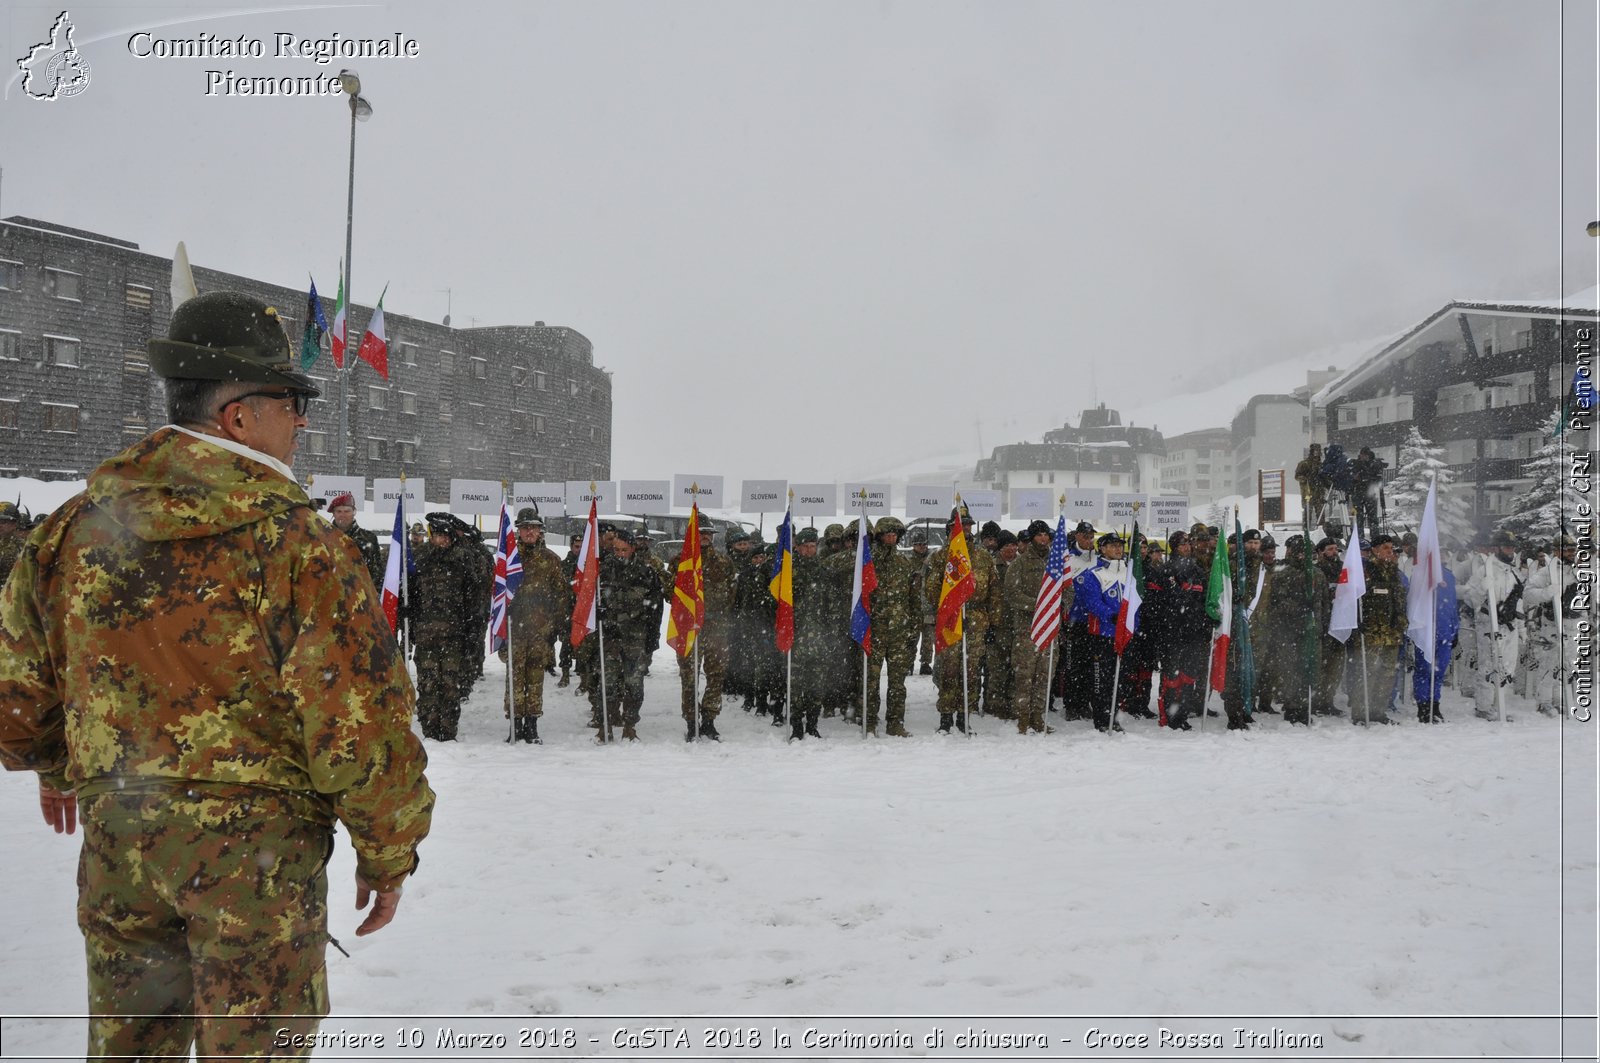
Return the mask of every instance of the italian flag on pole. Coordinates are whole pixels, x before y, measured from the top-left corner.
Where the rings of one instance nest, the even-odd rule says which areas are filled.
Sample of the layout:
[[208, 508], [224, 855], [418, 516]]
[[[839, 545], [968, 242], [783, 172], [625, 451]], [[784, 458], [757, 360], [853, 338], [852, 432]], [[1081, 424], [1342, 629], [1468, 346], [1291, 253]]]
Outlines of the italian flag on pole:
[[343, 369], [347, 336], [347, 312], [342, 265], [333, 322], [330, 332], [330, 343], [332, 356], [336, 367]]
[[1224, 691], [1226, 683], [1226, 665], [1233, 615], [1233, 584], [1226, 544], [1225, 540], [1218, 543], [1213, 562], [1207, 591], [1207, 615], [1218, 624], [1213, 637], [1210, 675], [1210, 688], [1220, 693]]
[[387, 380], [387, 348], [383, 304], [383, 299], [386, 294], [385, 286], [357, 351], [357, 356], [371, 365], [383, 379]]

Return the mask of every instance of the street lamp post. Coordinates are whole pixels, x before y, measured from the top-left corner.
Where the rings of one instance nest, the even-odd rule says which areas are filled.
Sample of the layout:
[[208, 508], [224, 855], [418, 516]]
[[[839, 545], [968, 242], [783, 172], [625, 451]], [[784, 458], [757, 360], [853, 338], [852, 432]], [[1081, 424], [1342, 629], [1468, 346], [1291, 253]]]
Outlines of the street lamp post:
[[[355, 158], [356, 122], [369, 119], [373, 111], [369, 101], [360, 95], [361, 83], [356, 71], [345, 69], [338, 74], [341, 86], [348, 98], [351, 117], [347, 211], [346, 251], [344, 258], [345, 328], [347, 342], [353, 299], [351, 277], [353, 237], [354, 171]], [[353, 353], [345, 342], [345, 365], [338, 367], [339, 377], [338, 459], [337, 466], [340, 475], [347, 475], [349, 463], [347, 378]]]

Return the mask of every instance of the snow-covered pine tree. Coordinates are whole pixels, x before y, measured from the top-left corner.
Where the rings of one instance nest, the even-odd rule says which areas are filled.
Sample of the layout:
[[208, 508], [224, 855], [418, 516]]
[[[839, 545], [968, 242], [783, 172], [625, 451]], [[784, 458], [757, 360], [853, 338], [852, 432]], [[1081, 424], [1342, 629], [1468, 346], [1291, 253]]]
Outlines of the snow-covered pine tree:
[[1569, 522], [1584, 499], [1582, 493], [1572, 489], [1570, 473], [1574, 448], [1565, 432], [1557, 434], [1562, 414], [1558, 408], [1544, 423], [1542, 429], [1546, 442], [1522, 468], [1535, 481], [1527, 491], [1516, 496], [1513, 510], [1496, 525], [1497, 529], [1508, 531], [1521, 541], [1548, 542], [1560, 534], [1563, 513]]
[[1231, 528], [1231, 510], [1221, 501], [1211, 503], [1206, 512], [1205, 520], [1208, 526], [1219, 528]]
[[1436, 514], [1441, 538], [1445, 544], [1469, 545], [1475, 528], [1466, 493], [1449, 490], [1455, 479], [1445, 460], [1445, 447], [1433, 445], [1414, 425], [1400, 449], [1394, 479], [1386, 485], [1387, 503], [1387, 527], [1415, 531], [1420, 523], [1431, 480], [1437, 476]]

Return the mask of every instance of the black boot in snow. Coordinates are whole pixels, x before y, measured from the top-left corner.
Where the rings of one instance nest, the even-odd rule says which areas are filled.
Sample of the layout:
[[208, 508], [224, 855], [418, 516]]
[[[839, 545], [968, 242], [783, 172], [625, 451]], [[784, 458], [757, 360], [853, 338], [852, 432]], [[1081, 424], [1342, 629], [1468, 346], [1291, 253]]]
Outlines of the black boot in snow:
[[691, 718], [686, 720], [686, 731], [685, 742], [693, 742], [697, 736], [696, 725], [693, 719]]
[[1444, 718], [1440, 710], [1438, 700], [1431, 702], [1431, 718], [1430, 722], [1434, 724], [1439, 724], [1444, 722]]
[[805, 725], [805, 733], [808, 737], [817, 738], [822, 737], [818, 729], [818, 715], [814, 712], [809, 715]]
[[1417, 718], [1419, 723], [1427, 724], [1432, 722], [1432, 708], [1430, 703], [1422, 701], [1416, 701], [1417, 713]]
[[805, 736], [805, 731], [802, 718], [796, 713], [792, 722], [791, 733], [791, 741], [803, 740]]
[[956, 714], [954, 720], [956, 728], [963, 733], [967, 733], [967, 715], [964, 711]]
[[953, 714], [947, 713], [941, 713], [939, 719], [938, 733], [945, 734], [949, 734], [953, 726]]
[[699, 730], [699, 736], [714, 741], [720, 742], [720, 736], [715, 727], [714, 720], [710, 718], [707, 718], [702, 720]]
[[530, 716], [526, 718], [526, 724], [524, 741], [531, 744], [542, 744], [542, 740], [539, 735], [537, 726], [538, 716]]

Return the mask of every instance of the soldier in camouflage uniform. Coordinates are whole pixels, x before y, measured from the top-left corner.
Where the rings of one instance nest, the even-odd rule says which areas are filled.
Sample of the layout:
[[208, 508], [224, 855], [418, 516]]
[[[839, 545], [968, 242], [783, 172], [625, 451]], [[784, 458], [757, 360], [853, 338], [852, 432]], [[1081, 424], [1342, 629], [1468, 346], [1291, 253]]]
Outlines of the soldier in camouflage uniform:
[[905, 727], [906, 678], [911, 668], [915, 634], [920, 625], [921, 606], [912, 596], [913, 564], [897, 550], [897, 543], [905, 525], [896, 518], [886, 515], [876, 523], [872, 559], [878, 584], [871, 597], [871, 650], [869, 656], [867, 682], [866, 725], [868, 734], [876, 734], [880, 703], [879, 677], [887, 663], [887, 685], [886, 732], [889, 736], [910, 737]]
[[1007, 618], [1007, 637], [1002, 649], [1009, 652], [1012, 689], [1011, 716], [1016, 720], [1018, 733], [1051, 733], [1044, 720], [1046, 710], [1048, 650], [1037, 647], [1032, 638], [1032, 620], [1050, 551], [1053, 534], [1049, 524], [1035, 519], [1024, 532], [1025, 547], [1016, 559], [1008, 564], [1002, 586], [1002, 609]]
[[1393, 537], [1382, 533], [1373, 539], [1372, 558], [1365, 566], [1366, 592], [1361, 601], [1359, 636], [1351, 640], [1354, 654], [1365, 656], [1364, 668], [1357, 672], [1357, 682], [1365, 684], [1365, 697], [1357, 690], [1351, 698], [1352, 723], [1391, 723], [1387, 710], [1398, 667], [1398, 657], [1407, 627], [1405, 592], [1399, 572]]
[[[681, 691], [681, 712], [686, 725], [686, 741], [693, 741], [697, 736], [721, 741], [714, 722], [720, 710], [728, 655], [729, 626], [733, 588], [732, 563], [712, 546], [714, 528], [703, 524], [699, 529], [706, 622], [696, 638], [697, 653], [678, 657]], [[695, 659], [697, 655], [704, 678], [698, 709], [700, 723], [697, 731], [695, 724], [696, 708], [694, 694], [696, 682]]]
[[[984, 714], [1001, 719], [1014, 720], [1012, 670], [1011, 666], [1013, 613], [1005, 607], [1004, 587], [1008, 569], [1021, 555], [1022, 545], [1016, 534], [1006, 529], [1001, 529], [995, 538], [994, 556], [996, 569], [997, 603], [994, 618], [985, 637], [985, 648], [982, 664], [983, 685], [982, 704]], [[1031, 626], [1031, 613], [1019, 622], [1026, 628]]]
[[819, 738], [818, 722], [823, 709], [824, 694], [831, 680], [830, 671], [837, 662], [832, 656], [832, 581], [818, 555], [818, 534], [815, 528], [805, 528], [796, 533], [793, 565], [794, 643], [792, 651], [790, 724], [792, 740], [800, 740], [807, 736]]
[[494, 566], [495, 548], [486, 541], [478, 528], [455, 517], [458, 535], [464, 545], [470, 548], [469, 554], [476, 562], [478, 585], [478, 595], [473, 607], [472, 623], [467, 627], [463, 652], [468, 663], [463, 698], [469, 694], [474, 683], [482, 677], [487, 641], [487, 632], [494, 591]]
[[732, 596], [728, 638], [728, 658], [723, 693], [742, 697], [745, 711], [755, 709], [756, 644], [759, 637], [760, 613], [766, 593], [763, 576], [754, 566], [753, 553], [755, 542], [749, 534], [737, 528], [729, 528], [725, 535], [725, 545], [730, 565], [732, 584]]
[[[979, 658], [972, 650], [982, 646], [989, 627], [999, 610], [1001, 592], [994, 560], [986, 550], [972, 545], [971, 538], [974, 522], [963, 506], [962, 521], [967, 536], [975, 589], [966, 603], [964, 633], [968, 645], [966, 675], [967, 697], [963, 705], [962, 663], [963, 649], [960, 643], [938, 649], [935, 661], [935, 681], [938, 691], [939, 731], [948, 733], [952, 724], [965, 731], [967, 711], [977, 711], [980, 693]], [[924, 593], [926, 602], [936, 609], [942, 589], [949, 549], [948, 545], [930, 555]], [[953, 538], [956, 525], [953, 519], [947, 522], [947, 530]]]
[[1252, 623], [1252, 631], [1264, 630], [1275, 645], [1275, 679], [1277, 691], [1282, 698], [1286, 723], [1308, 725], [1315, 681], [1308, 646], [1308, 638], [1319, 644], [1328, 627], [1331, 598], [1328, 582], [1320, 569], [1306, 564], [1304, 535], [1296, 534], [1286, 540], [1287, 563], [1269, 577], [1271, 596], [1265, 596]]
[[914, 566], [913, 593], [921, 605], [921, 623], [917, 636], [916, 650], [920, 674], [931, 676], [933, 672], [932, 663], [934, 655], [936, 631], [936, 611], [927, 605], [926, 596], [927, 562], [930, 555], [926, 531], [920, 528], [910, 532], [911, 558]]
[[279, 1048], [283, 1034], [310, 1038], [328, 1007], [324, 953], [327, 934], [325, 867], [336, 821], [345, 824], [357, 854], [356, 906], [377, 902], [357, 934], [372, 933], [392, 920], [433, 810], [421, 747], [409, 729], [412, 686], [355, 549], [315, 513], [288, 466], [316, 384], [300, 374], [275, 309], [237, 292], [194, 296], [173, 313], [169, 338], [150, 341], [151, 368], [166, 380], [169, 424], [95, 469], [86, 487], [35, 531], [0, 599], [0, 759], [7, 769], [35, 771], [46, 823], [69, 832], [83, 819], [78, 912], [87, 958], [90, 1058], [148, 1058], [216, 1058], [308, 1055], [309, 1048]]
[[348, 536], [356, 546], [376, 589], [381, 589], [385, 574], [383, 553], [375, 533], [359, 525], [355, 520], [356, 508], [353, 495], [347, 492], [333, 498], [329, 507], [333, 525]]
[[849, 596], [853, 556], [848, 547], [843, 523], [833, 523], [825, 528], [818, 554], [827, 601], [825, 612], [828, 617], [825, 658], [827, 662], [822, 691], [823, 717], [848, 716], [850, 706], [860, 699], [860, 652], [849, 636]]
[[601, 559], [599, 617], [602, 626], [605, 673], [591, 683], [590, 698], [594, 720], [599, 721], [601, 709], [601, 687], [604, 686], [606, 719], [613, 727], [622, 726], [622, 739], [637, 740], [636, 728], [640, 718], [649, 627], [658, 610], [662, 595], [662, 583], [656, 571], [635, 556], [633, 536], [627, 528], [616, 528], [613, 534], [610, 551]]
[[657, 603], [654, 615], [646, 630], [645, 659], [644, 675], [649, 676], [651, 661], [661, 642], [662, 627], [667, 603], [672, 597], [675, 580], [675, 569], [671, 569], [655, 554], [653, 537], [647, 532], [641, 532], [634, 536], [635, 558], [653, 571], [662, 587], [662, 593]]
[[417, 669], [417, 715], [424, 737], [441, 741], [455, 740], [461, 704], [470, 689], [473, 668], [465, 647], [473, 644], [479, 588], [476, 548], [458, 538], [457, 520], [447, 513], [437, 512], [426, 515], [431, 534], [430, 550], [417, 562], [417, 573], [411, 586], [410, 617], [416, 642], [414, 658]]
[[510, 719], [513, 702], [517, 713], [511, 735], [522, 742], [540, 744], [537, 724], [542, 712], [542, 695], [545, 676], [554, 661], [554, 643], [559, 633], [570, 628], [571, 592], [559, 557], [543, 544], [544, 526], [536, 507], [524, 507], [518, 511], [515, 524], [522, 579], [508, 610], [508, 646], [501, 647], [499, 657], [510, 664], [507, 680], [506, 716]]
[[[1316, 678], [1312, 708], [1313, 713], [1319, 715], [1337, 715], [1335, 700], [1345, 669], [1346, 657], [1345, 645], [1327, 633], [1327, 625], [1323, 624], [1319, 638], [1318, 674]], [[1337, 585], [1343, 567], [1341, 545], [1332, 538], [1324, 538], [1318, 542], [1314, 561], [1316, 569], [1327, 583], [1331, 602], [1332, 589]]]
[[21, 551], [26, 535], [22, 527], [22, 516], [17, 506], [10, 502], [0, 502], [0, 589], [4, 588], [11, 570]]
[[[562, 688], [569, 687], [575, 652], [570, 641], [570, 632], [564, 628], [559, 634], [561, 645], [559, 656], [560, 677], [557, 686]], [[575, 579], [579, 551], [581, 547], [581, 536], [575, 535], [569, 538], [568, 553], [562, 560], [563, 572], [568, 585], [570, 610], [572, 589]], [[580, 669], [580, 693], [584, 692], [582, 688], [582, 674]]]

